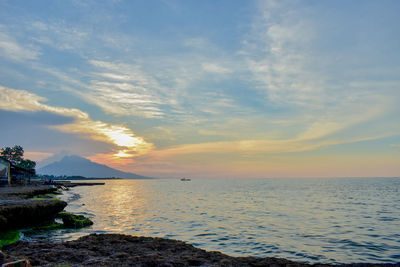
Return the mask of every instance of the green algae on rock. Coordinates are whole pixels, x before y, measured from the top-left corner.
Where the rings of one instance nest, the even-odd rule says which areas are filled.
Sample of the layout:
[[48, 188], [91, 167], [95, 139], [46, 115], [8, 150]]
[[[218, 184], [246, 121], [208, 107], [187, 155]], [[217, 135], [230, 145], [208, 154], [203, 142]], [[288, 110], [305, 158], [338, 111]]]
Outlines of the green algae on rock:
[[18, 230], [11, 230], [13, 231], [1, 232], [0, 235], [0, 247], [4, 246], [5, 245], [12, 244], [18, 241], [19, 241], [20, 237], [20, 231]]
[[39, 226], [32, 228], [35, 230], [51, 230], [62, 229], [64, 228], [64, 224], [55, 222], [47, 225]]
[[62, 219], [63, 223], [65, 228], [80, 228], [92, 225], [93, 223], [91, 220], [82, 215], [76, 215], [71, 213], [65, 212], [60, 212], [57, 217]]
[[42, 185], [38, 186], [29, 186], [7, 187], [0, 187], [0, 199], [3, 200], [19, 200], [31, 198], [38, 195], [53, 194], [57, 191], [57, 187], [52, 187], [45, 185]]

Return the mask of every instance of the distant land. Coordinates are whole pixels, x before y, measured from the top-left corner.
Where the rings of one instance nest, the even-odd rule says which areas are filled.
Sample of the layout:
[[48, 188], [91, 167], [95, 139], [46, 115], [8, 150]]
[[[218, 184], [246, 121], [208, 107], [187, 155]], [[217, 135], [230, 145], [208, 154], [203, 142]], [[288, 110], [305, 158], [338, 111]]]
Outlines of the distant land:
[[63, 176], [82, 176], [90, 178], [108, 178], [113, 177], [117, 178], [134, 179], [151, 179], [151, 177], [147, 177], [136, 174], [135, 173], [125, 172], [112, 168], [106, 165], [96, 163], [89, 160], [79, 156], [73, 155], [71, 156], [65, 156], [60, 160], [47, 165], [37, 170], [38, 174], [46, 175]]

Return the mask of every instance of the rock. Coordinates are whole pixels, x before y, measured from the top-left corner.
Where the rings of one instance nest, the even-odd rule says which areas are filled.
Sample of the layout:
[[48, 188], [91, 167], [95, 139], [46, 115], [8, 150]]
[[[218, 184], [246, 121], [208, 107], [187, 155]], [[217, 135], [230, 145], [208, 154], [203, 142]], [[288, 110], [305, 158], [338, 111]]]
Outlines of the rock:
[[29, 260], [24, 259], [22, 260], [17, 260], [12, 262], [8, 262], [1, 265], [3, 267], [31, 267], [31, 265], [29, 261]]
[[48, 199], [43, 200], [4, 200], [0, 201], [0, 229], [4, 230], [19, 229], [40, 225], [46, 222], [53, 222], [53, 221], [57, 214], [65, 208], [67, 204], [66, 202], [60, 200]]
[[[59, 243], [37, 242], [19, 242], [5, 247], [4, 250], [7, 254], [30, 259], [33, 266], [148, 266], [227, 266], [232, 267], [261, 266], [318, 267], [327, 266], [336, 267], [341, 265], [317, 264], [313, 265], [295, 262], [284, 259], [274, 258], [238, 257], [233, 257], [217, 252], [203, 250], [181, 241], [160, 238], [142, 237], [114, 234], [92, 234], [80, 238], [76, 240]], [[370, 267], [377, 266], [383, 267], [392, 266], [400, 266], [393, 264], [347, 264], [342, 267], [359, 267], [366, 266]]]
[[40, 185], [36, 186], [26, 186], [4, 187], [0, 187], [0, 199], [5, 200], [18, 200], [31, 198], [37, 195], [42, 195], [54, 193], [58, 190], [56, 189], [58, 188], [46, 185]]
[[19, 241], [20, 237], [20, 231], [18, 230], [10, 230], [12, 231], [0, 232], [0, 247], [1, 247], [5, 245], [11, 244], [16, 242]]
[[5, 256], [3, 252], [1, 250], [0, 253], [0, 264], [2, 264], [4, 262]]
[[65, 228], [80, 228], [92, 225], [93, 223], [91, 220], [82, 215], [77, 215], [70, 213], [64, 212], [60, 212], [57, 216], [57, 217], [62, 219], [63, 223]]
[[64, 228], [64, 225], [60, 223], [55, 222], [50, 224], [34, 227], [35, 230], [51, 230], [60, 229]]

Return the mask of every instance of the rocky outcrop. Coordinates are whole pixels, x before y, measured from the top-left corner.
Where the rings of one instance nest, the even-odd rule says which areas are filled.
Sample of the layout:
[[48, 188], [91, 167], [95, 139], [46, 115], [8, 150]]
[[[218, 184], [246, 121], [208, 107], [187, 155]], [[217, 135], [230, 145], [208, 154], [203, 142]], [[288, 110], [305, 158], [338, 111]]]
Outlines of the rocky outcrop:
[[58, 190], [56, 189], [58, 188], [45, 185], [39, 185], [35, 186], [29, 186], [7, 187], [0, 187], [0, 200], [19, 200], [31, 198], [38, 195], [43, 195], [47, 194], [54, 193]]
[[66, 212], [60, 212], [57, 216], [57, 217], [62, 219], [64, 228], [80, 228], [88, 226], [93, 225], [93, 222], [88, 218], [82, 215], [78, 215]]
[[56, 193], [57, 189], [56, 187], [45, 185], [34, 185], [30, 186], [0, 187], [0, 231], [4, 232], [9, 230], [26, 228], [46, 224], [53, 222], [56, 215], [66, 207], [67, 203], [58, 199], [40, 198], [32, 199], [32, 197], [55, 193]]
[[0, 200], [0, 229], [3, 231], [14, 229], [20, 229], [39, 225], [47, 223], [53, 222], [56, 215], [60, 212], [67, 206], [66, 202], [59, 200], [52, 199], [48, 199], [38, 200], [31, 199], [27, 200]]

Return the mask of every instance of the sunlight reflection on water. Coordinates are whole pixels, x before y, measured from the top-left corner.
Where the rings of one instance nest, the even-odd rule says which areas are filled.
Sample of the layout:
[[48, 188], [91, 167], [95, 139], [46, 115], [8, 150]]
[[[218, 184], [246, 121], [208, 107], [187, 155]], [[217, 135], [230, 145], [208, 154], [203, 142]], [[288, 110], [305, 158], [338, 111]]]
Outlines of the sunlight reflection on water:
[[[73, 193], [80, 194], [80, 198], [71, 200], [66, 210], [88, 215], [95, 222], [92, 227], [79, 230], [58, 230], [40, 237], [56, 240], [69, 240], [92, 232], [101, 233], [107, 232], [164, 237], [183, 240], [202, 248], [221, 251], [234, 256], [243, 255], [282, 257], [298, 261], [334, 263], [367, 262], [400, 262], [400, 207], [400, 179], [274, 179], [252, 180], [241, 179], [195, 180], [184, 182], [177, 180], [106, 180], [106, 186], [77, 187], [64, 195], [65, 199], [71, 198]], [[39, 233], [25, 233], [28, 238], [40, 238]]]

